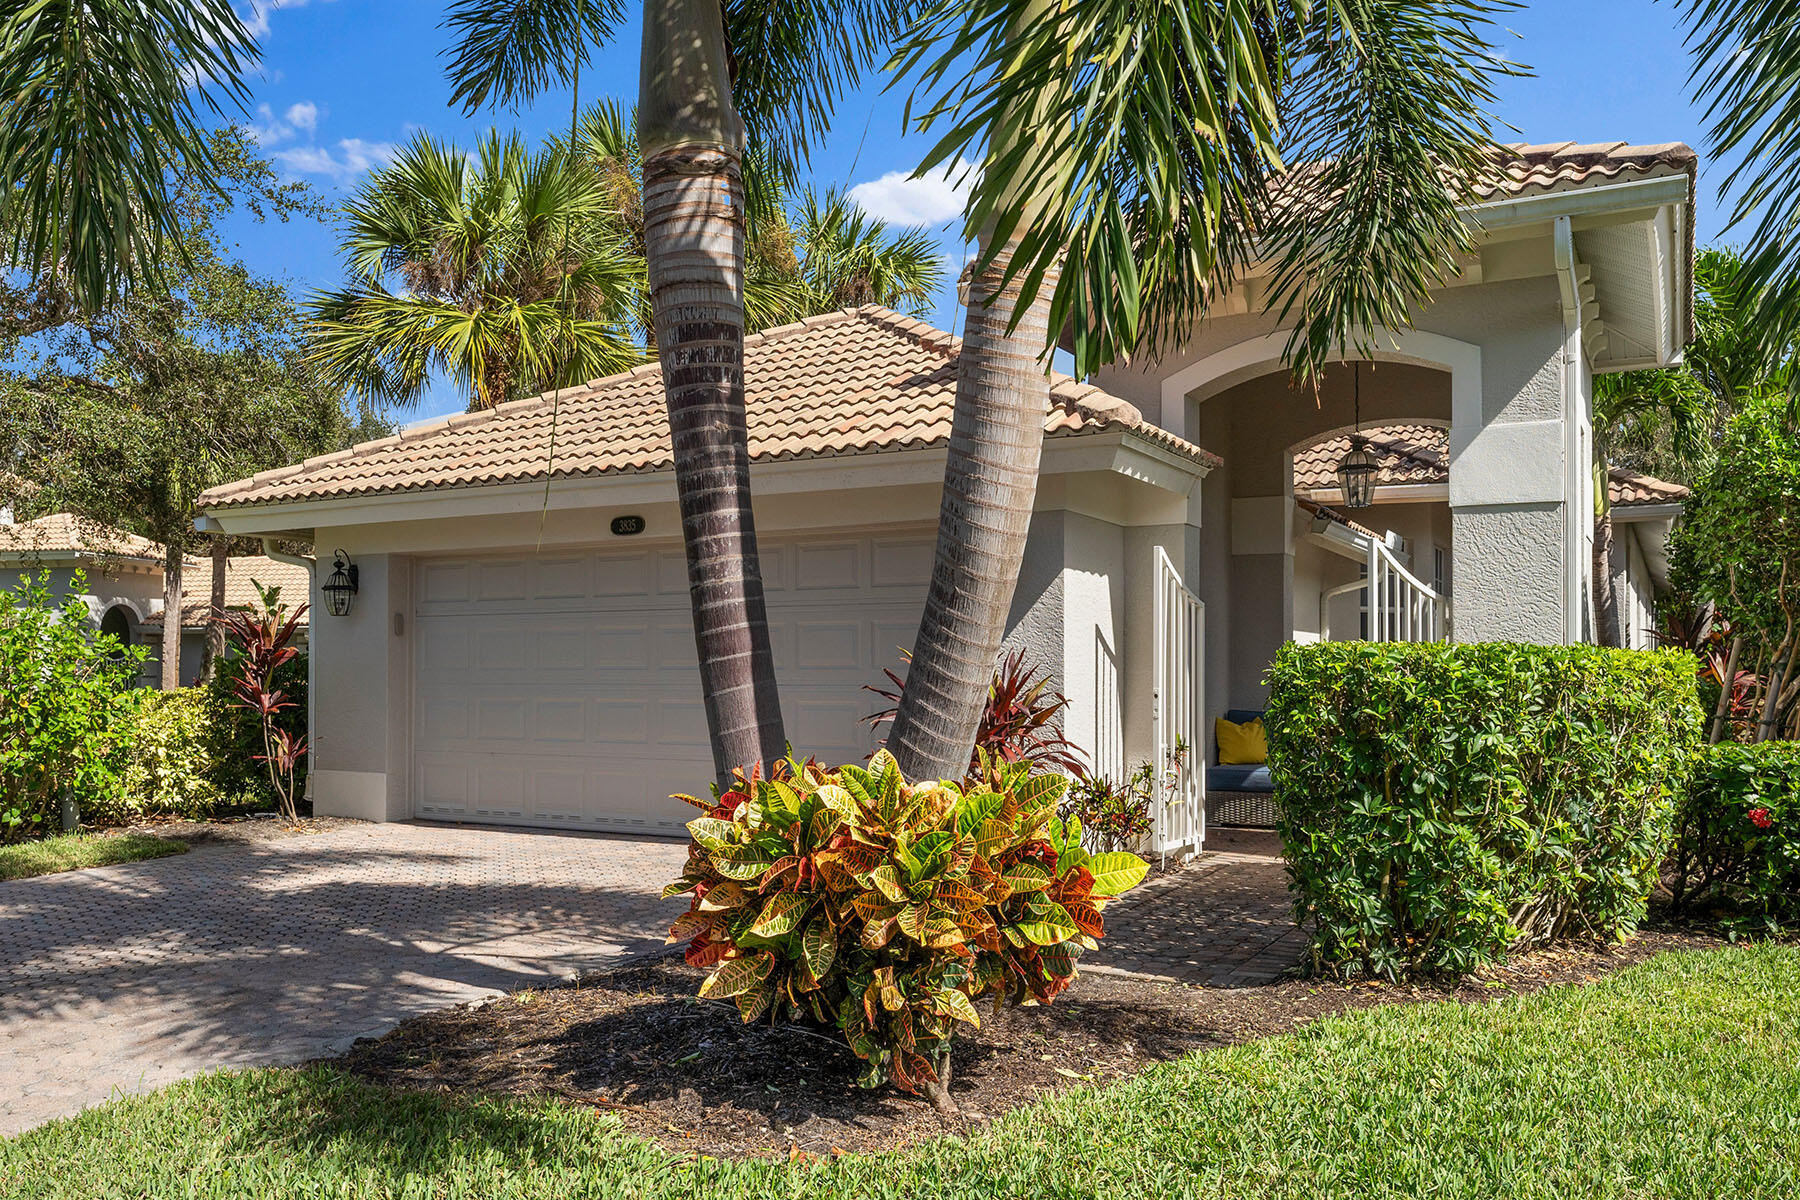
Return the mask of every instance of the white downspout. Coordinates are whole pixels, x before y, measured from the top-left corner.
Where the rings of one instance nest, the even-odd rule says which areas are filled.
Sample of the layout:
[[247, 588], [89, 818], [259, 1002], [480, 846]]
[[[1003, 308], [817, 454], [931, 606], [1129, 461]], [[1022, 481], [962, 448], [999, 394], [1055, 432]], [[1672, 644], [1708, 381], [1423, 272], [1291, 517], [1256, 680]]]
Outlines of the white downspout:
[[[291, 554], [279, 550], [270, 536], [264, 536], [261, 540], [264, 555], [274, 561], [304, 569], [309, 580], [307, 603], [312, 604], [312, 587], [315, 577], [316, 560], [303, 556]], [[315, 641], [311, 632], [312, 621], [309, 616], [307, 654], [308, 693], [307, 700], [307, 732], [309, 751], [316, 727], [315, 716], [316, 693], [315, 680]], [[314, 771], [309, 763], [304, 798], [310, 804], [313, 800]]]
[[1582, 454], [1582, 407], [1581, 380], [1583, 323], [1581, 282], [1577, 277], [1571, 218], [1566, 215], [1555, 217], [1553, 237], [1556, 272], [1561, 293], [1564, 332], [1563, 347], [1563, 405], [1565, 469], [1564, 488], [1564, 644], [1583, 642], [1584, 609], [1582, 551], [1585, 535], [1581, 522], [1592, 519], [1591, 508], [1581, 502], [1587, 491], [1581, 477], [1591, 474]]

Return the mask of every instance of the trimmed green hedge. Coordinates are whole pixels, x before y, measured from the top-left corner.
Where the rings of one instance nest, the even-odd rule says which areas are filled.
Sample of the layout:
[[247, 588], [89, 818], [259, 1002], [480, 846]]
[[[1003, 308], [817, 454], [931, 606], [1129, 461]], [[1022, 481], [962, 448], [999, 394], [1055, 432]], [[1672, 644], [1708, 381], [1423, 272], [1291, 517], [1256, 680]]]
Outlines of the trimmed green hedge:
[[1463, 974], [1516, 948], [1570, 935], [1615, 937], [1636, 927], [1668, 849], [1673, 808], [1683, 792], [1702, 724], [1692, 655], [1674, 651], [1647, 652], [1493, 643], [1463, 645], [1347, 642], [1284, 646], [1271, 670], [1267, 723], [1284, 848], [1301, 925], [1310, 927], [1315, 965], [1349, 975]]
[[1696, 756], [1692, 782], [1677, 814], [1675, 849], [1670, 861], [1670, 889], [1676, 908], [1712, 903], [1735, 911], [1735, 919], [1774, 928], [1800, 920], [1800, 742], [1773, 741], [1750, 745], [1731, 743], [1703, 747]]
[[212, 777], [214, 765], [209, 746], [212, 735], [207, 698], [197, 689], [166, 692], [143, 689], [132, 693], [126, 703], [128, 713], [118, 736], [124, 763], [117, 792], [84, 808], [83, 819], [108, 824], [127, 824], [152, 816], [196, 818], [208, 815], [222, 799]]

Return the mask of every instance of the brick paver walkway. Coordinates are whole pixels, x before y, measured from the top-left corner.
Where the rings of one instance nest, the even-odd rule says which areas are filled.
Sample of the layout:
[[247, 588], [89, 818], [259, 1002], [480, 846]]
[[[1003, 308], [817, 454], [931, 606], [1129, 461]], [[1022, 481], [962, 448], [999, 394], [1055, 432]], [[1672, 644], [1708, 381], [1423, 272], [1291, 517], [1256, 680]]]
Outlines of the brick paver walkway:
[[678, 842], [422, 825], [373, 825], [255, 845], [202, 847], [182, 856], [0, 884], [0, 1135], [126, 1092], [144, 1091], [213, 1067], [295, 1061], [329, 1052], [417, 1013], [493, 992], [542, 984], [657, 945], [680, 903], [657, 898], [662, 884], [679, 873], [686, 852]]
[[[0, 1134], [13, 1132], [125, 1092], [145, 1091], [210, 1068], [298, 1061], [328, 1053], [417, 1013], [497, 992], [544, 984], [662, 944], [662, 933], [683, 904], [657, 898], [662, 883], [678, 874], [686, 853], [681, 843], [525, 831], [406, 824], [359, 826], [252, 846], [216, 845], [153, 861], [0, 884]], [[1108, 937], [1082, 965], [1209, 987], [1266, 983], [1298, 960], [1303, 942], [1292, 923], [1274, 836], [1216, 830], [1198, 862], [1154, 879], [1107, 909]]]
[[1278, 837], [1258, 831], [1218, 830], [1208, 832], [1206, 852], [1183, 869], [1158, 875], [1106, 908], [1106, 935], [1098, 952], [1082, 957], [1083, 966], [1209, 987], [1236, 987], [1268, 983], [1299, 962], [1307, 941], [1294, 924]]

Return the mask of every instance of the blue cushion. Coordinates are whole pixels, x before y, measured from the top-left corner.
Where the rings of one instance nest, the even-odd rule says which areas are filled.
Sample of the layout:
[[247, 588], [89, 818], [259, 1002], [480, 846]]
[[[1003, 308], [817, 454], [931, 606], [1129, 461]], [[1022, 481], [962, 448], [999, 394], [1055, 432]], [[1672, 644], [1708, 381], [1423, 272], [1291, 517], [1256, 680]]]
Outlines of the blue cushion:
[[1224, 714], [1224, 718], [1234, 724], [1243, 724], [1261, 718], [1265, 715], [1264, 710], [1229, 710]]
[[1208, 791], [1235, 791], [1272, 793], [1274, 789], [1272, 777], [1266, 764], [1240, 764], [1208, 767], [1206, 780]]

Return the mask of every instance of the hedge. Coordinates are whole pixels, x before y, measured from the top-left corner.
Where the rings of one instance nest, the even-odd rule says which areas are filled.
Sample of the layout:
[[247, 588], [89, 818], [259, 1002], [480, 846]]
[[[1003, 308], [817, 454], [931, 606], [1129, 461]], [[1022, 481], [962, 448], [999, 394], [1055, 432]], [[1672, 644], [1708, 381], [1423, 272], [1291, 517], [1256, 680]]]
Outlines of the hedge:
[[151, 816], [197, 818], [209, 815], [223, 797], [213, 779], [214, 764], [210, 748], [212, 734], [207, 697], [196, 689], [167, 692], [139, 689], [125, 699], [128, 714], [120, 725], [119, 743], [124, 762], [118, 791], [83, 808], [83, 820], [125, 825]]
[[1677, 813], [1675, 849], [1670, 861], [1670, 891], [1676, 908], [1691, 908], [1704, 904], [1723, 908], [1729, 921], [1774, 928], [1800, 920], [1800, 742], [1772, 741], [1749, 745], [1730, 743], [1703, 747], [1696, 757], [1691, 785]]
[[1266, 718], [1283, 843], [1299, 921], [1310, 930], [1315, 965], [1347, 975], [1463, 974], [1514, 949], [1572, 935], [1612, 938], [1635, 929], [1668, 849], [1673, 810], [1683, 791], [1702, 725], [1692, 655], [1677, 651], [1648, 652], [1493, 643], [1463, 645], [1345, 642], [1284, 646], [1270, 672], [1271, 697]]
[[[261, 808], [276, 805], [276, 796], [265, 765], [257, 759], [264, 752], [259, 714], [239, 704], [233, 690], [243, 668], [237, 647], [230, 647], [205, 689], [209, 730], [206, 749], [211, 760], [210, 778], [222, 797], [233, 803]], [[276, 682], [294, 706], [277, 715], [276, 724], [299, 736], [306, 735], [308, 714], [307, 695], [308, 676], [307, 655], [302, 653], [276, 671]], [[295, 773], [295, 789], [302, 792], [310, 758], [303, 756]]]

